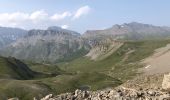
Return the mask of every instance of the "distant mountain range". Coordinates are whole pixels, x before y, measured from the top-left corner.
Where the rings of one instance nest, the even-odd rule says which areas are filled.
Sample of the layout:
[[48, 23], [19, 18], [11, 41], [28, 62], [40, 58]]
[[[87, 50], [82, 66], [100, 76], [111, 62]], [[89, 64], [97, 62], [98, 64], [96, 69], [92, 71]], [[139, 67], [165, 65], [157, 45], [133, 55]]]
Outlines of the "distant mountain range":
[[[36, 30], [34, 29], [27, 32], [27, 31], [21, 29], [13, 28], [0, 28], [0, 44], [1, 48], [0, 53], [1, 55], [6, 57], [10, 56], [15, 57], [19, 59], [35, 61], [39, 62], [52, 63], [71, 60], [85, 55], [93, 49], [94, 47], [100, 49], [103, 47], [111, 47], [104, 44], [112, 44], [112, 41], [117, 41], [122, 40], [120, 41], [131, 40], [143, 40], [158, 39], [162, 39], [169, 38], [170, 36], [170, 27], [164, 27], [156, 26], [134, 22], [130, 23], [125, 23], [121, 25], [114, 25], [110, 28], [102, 30], [90, 30], [86, 31], [82, 36], [80, 33], [74, 31], [63, 29], [59, 27], [53, 26], [45, 30]], [[100, 48], [96, 47], [96, 45], [100, 45], [101, 44]], [[94, 55], [92, 54], [90, 53], [90, 55]], [[107, 40], [107, 43], [106, 42], [105, 40]]]
[[0, 27], [0, 48], [2, 48], [11, 43], [24, 36], [27, 32], [27, 31], [22, 29], [16, 28], [2, 27]]

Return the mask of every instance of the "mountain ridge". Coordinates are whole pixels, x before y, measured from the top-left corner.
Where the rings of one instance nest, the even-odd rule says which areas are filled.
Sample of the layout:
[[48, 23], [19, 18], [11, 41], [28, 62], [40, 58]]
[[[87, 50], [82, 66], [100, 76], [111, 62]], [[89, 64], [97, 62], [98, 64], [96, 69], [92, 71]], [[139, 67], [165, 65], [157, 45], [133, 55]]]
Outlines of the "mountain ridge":
[[138, 40], [144, 39], [148, 37], [149, 35], [150, 39], [152, 39], [151, 36], [157, 37], [155, 36], [159, 37], [158, 38], [162, 36], [164, 39], [165, 37], [170, 35], [170, 27], [159, 26], [155, 26], [150, 24], [145, 24], [134, 22], [130, 22], [132, 23], [126, 23], [119, 25], [117, 24], [112, 26], [112, 27], [104, 29], [105, 30], [90, 30], [86, 31], [83, 35], [83, 37], [88, 38], [92, 37], [94, 38], [99, 36], [101, 37], [103, 36], [112, 37], [116, 39], [119, 38], [117, 39], [121, 39], [124, 38], [122, 39]]

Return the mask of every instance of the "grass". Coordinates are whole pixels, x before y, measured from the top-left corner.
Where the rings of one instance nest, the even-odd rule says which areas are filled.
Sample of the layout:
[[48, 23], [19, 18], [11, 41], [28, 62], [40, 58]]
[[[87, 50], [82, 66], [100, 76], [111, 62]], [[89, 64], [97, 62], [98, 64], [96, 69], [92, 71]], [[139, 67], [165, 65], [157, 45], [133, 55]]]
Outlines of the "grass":
[[39, 83], [37, 82], [39, 81], [31, 80], [11, 80], [7, 79], [9, 80], [0, 80], [0, 96], [1, 100], [6, 100], [13, 97], [17, 97], [22, 100], [32, 100], [34, 96], [35, 97], [42, 97], [50, 92], [50, 90], [46, 85]]
[[89, 89], [93, 90], [102, 89], [106, 87], [118, 86], [116, 85], [121, 84], [121, 81], [118, 80], [111, 77], [106, 76], [108, 75], [97, 73], [78, 73], [80, 74], [68, 75], [60, 75], [56, 77], [51, 78], [43, 79], [42, 80], [43, 83], [48, 85], [53, 91], [53, 92], [58, 94], [59, 93], [71, 91], [73, 91], [78, 88], [79, 89]]
[[71, 60], [76, 59], [83, 56], [88, 53], [88, 50], [83, 47], [81, 49], [75, 52], [65, 55], [64, 58], [58, 60], [55, 62], [67, 62], [65, 61], [69, 62], [67, 61], [73, 61]]
[[35, 63], [31, 62], [27, 63], [29, 62], [25, 62], [29, 67], [30, 69], [36, 72], [48, 74], [52, 74], [59, 75], [65, 73], [65, 72], [60, 69], [57, 65], [47, 64]]

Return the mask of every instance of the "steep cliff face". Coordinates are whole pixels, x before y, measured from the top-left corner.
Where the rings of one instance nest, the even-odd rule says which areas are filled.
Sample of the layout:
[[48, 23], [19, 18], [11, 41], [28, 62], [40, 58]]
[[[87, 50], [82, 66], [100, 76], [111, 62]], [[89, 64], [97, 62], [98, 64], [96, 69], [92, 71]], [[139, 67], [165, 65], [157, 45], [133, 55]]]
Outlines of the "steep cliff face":
[[5, 49], [1, 50], [1, 54], [4, 56], [12, 56], [17, 58], [22, 59], [40, 62], [48, 62], [53, 63], [55, 62], [69, 60], [79, 56], [82, 55], [88, 51], [89, 47], [87, 43], [81, 38], [79, 33], [72, 31], [66, 30], [56, 27], [51, 27], [46, 30], [30, 30], [26, 36], [18, 40], [14, 43], [13, 43]]

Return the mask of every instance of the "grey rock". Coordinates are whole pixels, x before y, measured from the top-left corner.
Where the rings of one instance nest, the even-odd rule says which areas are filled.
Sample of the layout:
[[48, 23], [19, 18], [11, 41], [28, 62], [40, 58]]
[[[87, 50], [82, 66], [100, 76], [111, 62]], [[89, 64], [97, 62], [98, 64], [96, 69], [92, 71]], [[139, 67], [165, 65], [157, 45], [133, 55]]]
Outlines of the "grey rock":
[[169, 74], [165, 74], [163, 80], [162, 84], [162, 88], [166, 90], [170, 89], [170, 72]]
[[19, 100], [19, 98], [15, 97], [16, 98], [11, 98], [7, 100]]
[[41, 99], [42, 100], [50, 100], [53, 96], [54, 95], [50, 94]]

